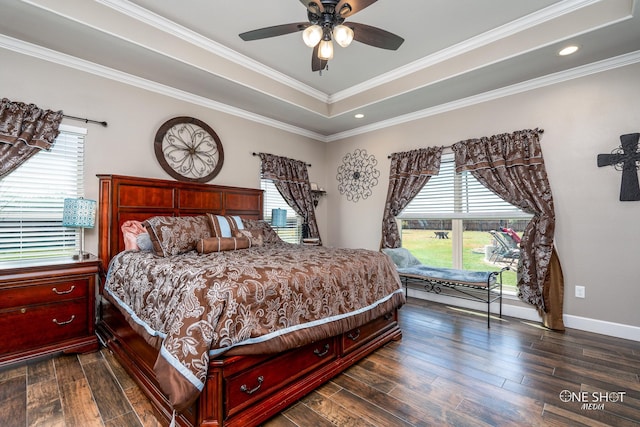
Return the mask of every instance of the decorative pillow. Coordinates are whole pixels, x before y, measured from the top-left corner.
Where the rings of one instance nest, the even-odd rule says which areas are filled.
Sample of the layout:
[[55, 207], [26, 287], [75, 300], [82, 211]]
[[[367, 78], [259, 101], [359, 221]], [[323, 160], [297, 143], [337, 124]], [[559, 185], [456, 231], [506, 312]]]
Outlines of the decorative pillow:
[[246, 237], [207, 237], [199, 240], [196, 245], [196, 250], [200, 253], [205, 253], [245, 249], [251, 247], [251, 240]]
[[182, 217], [160, 216], [153, 217], [143, 222], [143, 224], [148, 231], [153, 248], [153, 250], [156, 255], [165, 257], [179, 254], [195, 249], [197, 243], [200, 239], [211, 237], [211, 232], [208, 219], [204, 214], [199, 216], [186, 216]]
[[145, 252], [153, 251], [153, 246], [150, 237], [149, 233], [145, 232], [138, 235], [137, 234], [136, 241], [139, 250], [142, 251], [147, 251]]
[[259, 246], [263, 245], [263, 233], [261, 229], [241, 229], [236, 231], [234, 237], [244, 237], [248, 238], [251, 242], [251, 246]]
[[132, 220], [128, 220], [123, 223], [121, 227], [125, 248], [125, 250], [139, 250], [139, 247], [137, 243], [137, 236], [143, 233], [147, 233], [145, 228], [140, 221]]
[[257, 230], [261, 230], [263, 235], [263, 244], [276, 243], [283, 242], [275, 231], [270, 225], [270, 224], [263, 220], [259, 220], [247, 219], [243, 218], [242, 220], [245, 229]]
[[410, 253], [408, 249], [404, 248], [383, 248], [382, 252], [388, 255], [393, 261], [397, 268], [403, 268], [421, 265], [422, 263]]
[[207, 215], [211, 230], [212, 237], [233, 237], [238, 229], [243, 229], [244, 227], [241, 217], [237, 216], [229, 216], [217, 215], [209, 213]]

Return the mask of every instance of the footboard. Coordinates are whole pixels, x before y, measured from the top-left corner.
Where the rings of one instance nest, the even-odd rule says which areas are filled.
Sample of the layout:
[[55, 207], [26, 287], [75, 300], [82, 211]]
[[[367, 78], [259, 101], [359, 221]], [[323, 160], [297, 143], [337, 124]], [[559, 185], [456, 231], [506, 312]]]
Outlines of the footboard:
[[[196, 402], [189, 410], [177, 415], [176, 424], [182, 426], [255, 426], [276, 414], [387, 342], [400, 339], [401, 335], [397, 319], [397, 309], [354, 330], [292, 350], [277, 354], [252, 356], [231, 356], [211, 360], [204, 390]], [[118, 310], [106, 301], [102, 303], [102, 318], [97, 327], [99, 337], [141, 387], [159, 414], [168, 424], [174, 414], [171, 406], [155, 380], [153, 370], [157, 352], [132, 330]]]

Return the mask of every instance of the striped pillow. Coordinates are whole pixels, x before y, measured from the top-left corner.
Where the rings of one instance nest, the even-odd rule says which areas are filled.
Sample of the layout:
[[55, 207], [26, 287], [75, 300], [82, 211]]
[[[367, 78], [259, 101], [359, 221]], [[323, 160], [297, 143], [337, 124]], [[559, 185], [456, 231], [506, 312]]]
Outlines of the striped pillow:
[[226, 216], [207, 213], [212, 237], [235, 237], [237, 230], [245, 228], [244, 227], [242, 220], [239, 216]]

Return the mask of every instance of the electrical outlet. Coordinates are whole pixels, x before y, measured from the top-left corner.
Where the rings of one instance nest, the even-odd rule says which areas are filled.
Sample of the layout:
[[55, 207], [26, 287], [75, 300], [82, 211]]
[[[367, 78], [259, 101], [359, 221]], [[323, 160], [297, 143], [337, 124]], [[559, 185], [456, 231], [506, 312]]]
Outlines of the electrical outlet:
[[575, 297], [580, 298], [585, 298], [585, 287], [583, 286], [575, 286]]

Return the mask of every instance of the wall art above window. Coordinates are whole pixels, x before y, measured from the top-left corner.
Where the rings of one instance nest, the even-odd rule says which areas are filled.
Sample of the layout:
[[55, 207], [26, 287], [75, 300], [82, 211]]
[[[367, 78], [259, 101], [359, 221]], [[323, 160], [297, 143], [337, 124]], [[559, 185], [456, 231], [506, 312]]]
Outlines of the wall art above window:
[[340, 194], [345, 194], [349, 201], [358, 202], [361, 198], [366, 200], [372, 193], [372, 188], [378, 184], [378, 179], [380, 175], [380, 171], [376, 169], [377, 161], [373, 155], [368, 155], [365, 149], [357, 149], [352, 153], [348, 153], [343, 157], [342, 164], [338, 167], [336, 179], [338, 180], [338, 187]]
[[177, 117], [167, 121], [159, 128], [154, 141], [154, 148], [156, 156], [161, 166], [169, 175], [178, 180], [205, 183], [214, 178], [221, 170], [224, 159], [223, 147], [219, 138], [212, 128], [200, 120], [190, 117]]

